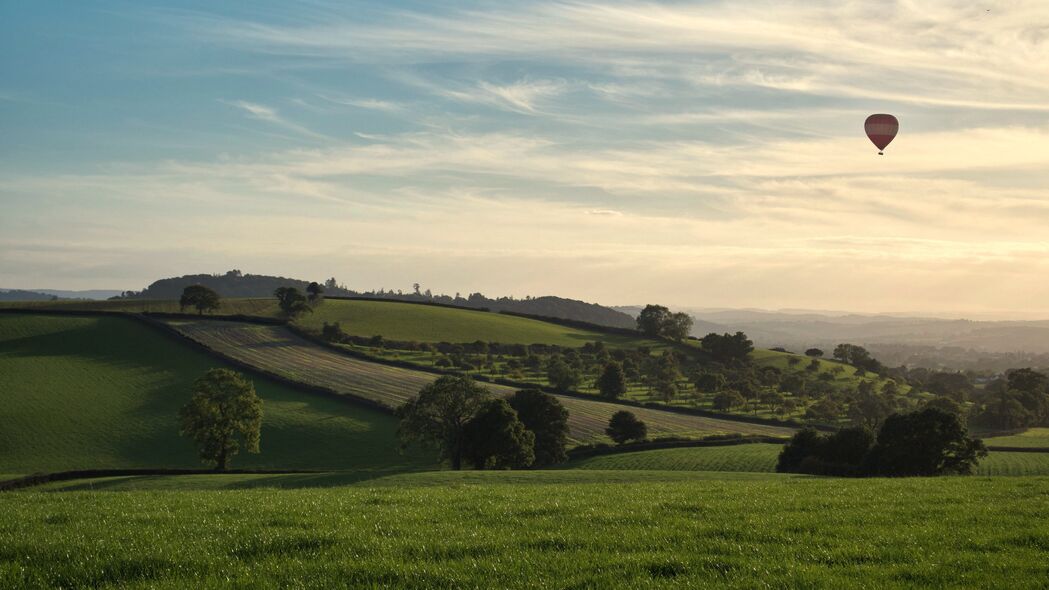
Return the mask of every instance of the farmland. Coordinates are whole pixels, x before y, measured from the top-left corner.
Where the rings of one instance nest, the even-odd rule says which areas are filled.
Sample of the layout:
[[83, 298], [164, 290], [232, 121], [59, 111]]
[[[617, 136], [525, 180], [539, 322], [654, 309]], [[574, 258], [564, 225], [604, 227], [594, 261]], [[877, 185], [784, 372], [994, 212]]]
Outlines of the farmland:
[[[401, 405], [438, 376], [431, 373], [390, 366], [350, 357], [315, 344], [280, 326], [264, 326], [231, 322], [177, 320], [169, 323], [181, 332], [223, 354], [238, 360], [291, 379], [374, 401], [392, 408]], [[741, 432], [745, 434], [788, 435], [792, 429], [674, 413], [644, 408], [628, 408], [649, 425], [650, 435], [698, 436], [721, 433]], [[578, 443], [604, 439], [604, 430], [611, 415], [624, 407], [603, 401], [558, 396], [570, 414], [570, 437]], [[487, 385], [496, 395], [509, 395], [513, 389], [498, 385]]]
[[[0, 425], [0, 473], [21, 473], [90, 468], [200, 467], [192, 442], [177, 435], [176, 412], [189, 398], [192, 381], [221, 362], [193, 350], [152, 329], [127, 319], [104, 317], [100, 318], [5, 315], [0, 316]], [[394, 434], [395, 420], [384, 413], [295, 390], [258, 377], [253, 380], [264, 405], [265, 419], [262, 434], [262, 454], [237, 456], [235, 467], [302, 469], [392, 468], [433, 465], [418, 455], [399, 455]]]
[[1013, 435], [988, 438], [985, 441], [987, 445], [1006, 447], [1029, 448], [1040, 448], [1049, 450], [1049, 428], [1031, 428], [1021, 433]]
[[[578, 460], [566, 465], [570, 468], [606, 470], [721, 471], [730, 472], [774, 472], [777, 457], [782, 445], [757, 443], [727, 446], [679, 448], [640, 451], [607, 455]], [[995, 476], [1049, 476], [1049, 453], [1032, 452], [992, 451], [976, 468], [976, 475]]]
[[545, 344], [579, 348], [586, 342], [600, 341], [610, 346], [636, 346], [640, 344], [660, 346], [659, 342], [645, 340], [639, 337], [610, 334], [598, 331], [567, 327], [557, 324], [499, 313], [388, 301], [344, 300], [328, 299], [297, 321], [303, 327], [319, 331], [324, 323], [339, 322], [346, 334], [367, 337], [381, 334], [385, 339], [403, 341], [467, 343], [479, 340], [504, 344]]
[[5, 563], [0, 569], [0, 586], [90, 587], [122, 584], [160, 588], [309, 585], [318, 587], [367, 586], [451, 587], [835, 587], [1043, 587], [1049, 572], [1049, 535], [1043, 525], [1048, 478], [935, 478], [855, 480], [773, 476], [683, 474], [586, 471], [543, 471], [515, 473], [430, 473], [392, 477], [390, 486], [371, 480], [329, 489], [207, 491], [17, 492], [0, 496], [0, 543]]

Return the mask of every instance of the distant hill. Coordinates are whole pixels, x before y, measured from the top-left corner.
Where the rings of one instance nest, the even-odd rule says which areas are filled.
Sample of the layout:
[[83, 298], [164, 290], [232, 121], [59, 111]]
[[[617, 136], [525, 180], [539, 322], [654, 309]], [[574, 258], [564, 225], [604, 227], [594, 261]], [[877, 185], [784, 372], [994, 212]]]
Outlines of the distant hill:
[[15, 289], [10, 290], [0, 290], [0, 301], [46, 301], [58, 299], [58, 297], [40, 292]]
[[[332, 296], [351, 296], [437, 303], [462, 307], [513, 312], [580, 321], [604, 326], [632, 328], [636, 325], [632, 316], [601, 305], [553, 296], [529, 297], [522, 299], [510, 297], [489, 298], [479, 293], [472, 293], [465, 297], [433, 294], [429, 291], [414, 290], [410, 292], [380, 290], [359, 292], [340, 285], [333, 278], [325, 281], [326, 294]], [[291, 286], [304, 290], [310, 281], [291, 278], [265, 275], [243, 274], [239, 271], [231, 271], [221, 275], [202, 274], [163, 279], [156, 281], [140, 292], [130, 294], [131, 298], [170, 300], [178, 299], [186, 286], [196, 284], [208, 286], [224, 297], [270, 297], [278, 287]]]
[[[1000, 370], [1020, 366], [1049, 367], [1049, 321], [985, 321], [810, 311], [773, 311], [746, 309], [686, 309], [674, 310], [685, 311], [695, 318], [694, 335], [701, 336], [707, 333], [744, 331], [760, 348], [782, 347], [797, 351], [810, 347], [819, 347], [828, 351], [838, 343], [851, 343], [865, 346], [882, 362], [891, 366], [906, 365], [937, 368]], [[631, 313], [638, 313], [640, 306], [616, 308]]]

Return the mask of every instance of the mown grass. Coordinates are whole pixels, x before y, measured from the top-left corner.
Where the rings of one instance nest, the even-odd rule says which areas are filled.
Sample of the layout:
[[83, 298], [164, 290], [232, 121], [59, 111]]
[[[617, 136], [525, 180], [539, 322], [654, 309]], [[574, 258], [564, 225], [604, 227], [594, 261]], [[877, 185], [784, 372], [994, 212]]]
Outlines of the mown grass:
[[[201, 467], [191, 441], [178, 435], [176, 419], [177, 409], [189, 400], [192, 382], [207, 370], [224, 364], [147, 327], [128, 319], [2, 315], [0, 325], [0, 471], [20, 473], [95, 468]], [[402, 456], [397, 449], [394, 417], [376, 411], [297, 391], [264, 379], [252, 379], [265, 404], [261, 454], [236, 456], [234, 467], [305, 469], [387, 468], [433, 464], [419, 455]]]
[[[406, 368], [394, 367], [347, 356], [299, 337], [282, 326], [265, 326], [224, 321], [181, 320], [168, 322], [181, 332], [230, 357], [290, 379], [371, 400], [391, 408], [395, 408], [417, 394], [422, 387], [436, 379], [439, 375]], [[652, 436], [675, 436], [696, 438], [713, 434], [738, 433], [783, 436], [793, 433], [793, 429], [676, 413], [654, 409], [629, 407], [631, 411], [646, 423]], [[608, 441], [604, 432], [611, 416], [625, 407], [602, 401], [565, 396], [558, 397], [569, 412], [570, 438], [576, 443]], [[506, 396], [514, 392], [513, 388], [487, 383], [487, 388], [495, 395]]]
[[[979, 587], [1042, 588], [1049, 579], [1049, 532], [1044, 525], [1049, 478], [958, 478], [847, 480], [775, 477], [660, 479], [610, 485], [548, 480], [549, 471], [518, 474], [486, 473], [479, 483], [475, 474], [439, 474], [439, 484], [425, 484], [431, 474], [402, 478], [398, 486], [363, 483], [345, 488], [294, 490], [12, 493], [0, 497], [0, 586], [7, 588], [128, 586], [157, 588], [400, 587], [431, 588], [471, 587], [500, 588], [787, 587], [808, 588]], [[522, 486], [520, 475], [538, 480]], [[589, 472], [596, 483], [604, 472]]]
[[[566, 466], [581, 469], [616, 470], [663, 470], [748, 472], [773, 472], [782, 445], [759, 443], [730, 446], [679, 448], [639, 451], [598, 456], [572, 462]], [[993, 451], [977, 465], [976, 474], [988, 476], [1049, 476], [1049, 453]]]
[[993, 437], [985, 439], [985, 443], [990, 446], [994, 446], [1032, 448], [1042, 448], [1049, 449], [1049, 428], [1031, 428], [1019, 434], [1007, 436]]

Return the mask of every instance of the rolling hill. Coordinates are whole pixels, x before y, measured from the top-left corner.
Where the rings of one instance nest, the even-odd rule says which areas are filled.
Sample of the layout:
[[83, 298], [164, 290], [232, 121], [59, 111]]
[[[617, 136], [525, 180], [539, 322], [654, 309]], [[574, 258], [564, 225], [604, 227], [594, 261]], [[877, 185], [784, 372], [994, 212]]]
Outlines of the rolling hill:
[[[165, 335], [129, 319], [106, 317], [59, 317], [0, 314], [0, 455], [0, 474], [92, 468], [117, 468], [200, 467], [192, 442], [177, 435], [176, 412], [189, 398], [191, 383], [210, 368], [224, 365], [220, 361], [191, 349]], [[302, 392], [256, 376], [252, 379], [265, 404], [261, 455], [240, 454], [234, 461], [234, 467], [294, 469], [384, 469], [433, 465], [432, 460], [418, 454], [400, 455], [396, 446], [394, 417], [378, 411]]]
[[[191, 338], [224, 355], [283, 377], [304, 382], [394, 408], [416, 394], [425, 385], [438, 377], [432, 373], [387, 365], [351, 357], [318, 345], [295, 334], [282, 326], [259, 325], [213, 320], [172, 320], [168, 323]], [[735, 432], [776, 436], [789, 435], [794, 429], [676, 413], [646, 408], [626, 408], [620, 405], [601, 401], [564, 396], [557, 396], [570, 413], [570, 436], [577, 442], [591, 442], [604, 439], [604, 430], [612, 413], [624, 409], [628, 409], [648, 424], [652, 436], [702, 436], [711, 434]], [[490, 390], [499, 395], [509, 395], [514, 389], [498, 385], [487, 385]]]

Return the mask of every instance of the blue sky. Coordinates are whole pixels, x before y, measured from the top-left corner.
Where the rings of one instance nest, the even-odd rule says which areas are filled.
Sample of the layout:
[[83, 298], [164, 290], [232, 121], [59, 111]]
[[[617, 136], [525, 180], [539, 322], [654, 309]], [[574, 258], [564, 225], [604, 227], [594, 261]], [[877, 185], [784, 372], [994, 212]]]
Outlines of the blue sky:
[[[788, 307], [997, 316], [1049, 315], [1049, 9], [1040, 2], [900, 2], [538, 2], [534, 3], [8, 2], [0, 5], [0, 287], [139, 288], [162, 276], [230, 269], [308, 278], [336, 277], [355, 288], [404, 288], [416, 281], [437, 291], [564, 295], [611, 304], [657, 302], [696, 307]], [[862, 134], [862, 120], [872, 112], [892, 112], [901, 120], [901, 134], [881, 158]]]

